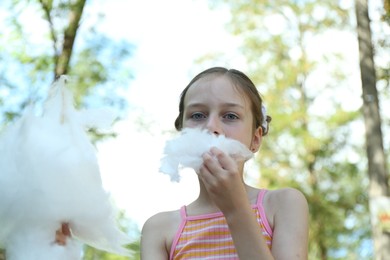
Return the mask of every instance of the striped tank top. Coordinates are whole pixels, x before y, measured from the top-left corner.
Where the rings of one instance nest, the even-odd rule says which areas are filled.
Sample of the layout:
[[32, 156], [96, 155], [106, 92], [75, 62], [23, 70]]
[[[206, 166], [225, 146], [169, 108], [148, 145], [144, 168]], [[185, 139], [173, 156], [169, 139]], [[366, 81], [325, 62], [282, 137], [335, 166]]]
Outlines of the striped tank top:
[[[174, 238], [170, 252], [170, 260], [191, 259], [205, 260], [206, 259], [239, 259], [227, 224], [222, 212], [193, 216], [187, 216], [185, 205], [180, 210], [182, 220], [178, 230]], [[272, 242], [272, 230], [270, 227], [265, 214], [263, 206], [263, 198], [267, 190], [262, 190], [259, 192], [256, 205], [252, 205], [254, 213], [257, 217], [257, 220], [262, 230], [263, 235], [266, 240], [268, 247], [271, 248]]]

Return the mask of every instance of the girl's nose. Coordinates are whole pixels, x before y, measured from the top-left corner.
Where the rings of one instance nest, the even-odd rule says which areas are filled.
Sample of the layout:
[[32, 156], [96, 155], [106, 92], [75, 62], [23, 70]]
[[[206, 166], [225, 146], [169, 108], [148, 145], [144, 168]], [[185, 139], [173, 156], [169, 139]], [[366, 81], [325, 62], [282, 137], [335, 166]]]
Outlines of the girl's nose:
[[207, 121], [206, 127], [209, 132], [214, 134], [217, 135], [223, 134], [222, 130], [221, 123], [218, 116], [212, 116], [210, 115]]

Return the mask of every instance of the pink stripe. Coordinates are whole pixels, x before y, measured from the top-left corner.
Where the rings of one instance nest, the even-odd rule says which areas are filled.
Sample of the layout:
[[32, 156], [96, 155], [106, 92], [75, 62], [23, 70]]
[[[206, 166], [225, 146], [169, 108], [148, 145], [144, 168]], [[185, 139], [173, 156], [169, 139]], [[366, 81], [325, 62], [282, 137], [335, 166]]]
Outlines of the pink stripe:
[[[191, 253], [195, 252], [204, 253], [216, 252], [226, 250], [230, 250], [234, 249], [234, 246], [228, 246], [224, 247], [215, 248], [207, 249], [192, 249], [185, 252], [181, 252], [177, 254], [177, 256], [181, 255], [185, 253]], [[228, 255], [237, 256], [237, 255], [233, 253], [234, 254], [226, 254]]]
[[[195, 240], [191, 240], [191, 242], [179, 243], [176, 248], [179, 249], [186, 245], [195, 245], [199, 244], [200, 245], [204, 245], [205, 243], [209, 244], [213, 244], [221, 242], [226, 242], [224, 243], [231, 242], [232, 242], [231, 238], [226, 238], [224, 239], [213, 240], [211, 239], [202, 239], [194, 241]], [[233, 243], [232, 246], [223, 246], [212, 248], [212, 250], [218, 250], [222, 248], [229, 248], [234, 249]], [[200, 248], [200, 250], [203, 250], [203, 248]]]

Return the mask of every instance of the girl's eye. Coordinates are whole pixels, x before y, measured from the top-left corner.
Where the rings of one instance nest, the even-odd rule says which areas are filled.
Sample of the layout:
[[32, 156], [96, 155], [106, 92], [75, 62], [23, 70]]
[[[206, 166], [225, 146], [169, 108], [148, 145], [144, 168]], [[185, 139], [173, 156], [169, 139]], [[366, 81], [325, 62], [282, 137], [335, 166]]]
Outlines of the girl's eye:
[[190, 118], [196, 120], [200, 120], [205, 118], [206, 117], [203, 113], [197, 112], [192, 114], [191, 114]]
[[232, 113], [229, 113], [225, 115], [224, 114], [224, 118], [230, 120], [235, 120], [239, 118], [236, 114]]

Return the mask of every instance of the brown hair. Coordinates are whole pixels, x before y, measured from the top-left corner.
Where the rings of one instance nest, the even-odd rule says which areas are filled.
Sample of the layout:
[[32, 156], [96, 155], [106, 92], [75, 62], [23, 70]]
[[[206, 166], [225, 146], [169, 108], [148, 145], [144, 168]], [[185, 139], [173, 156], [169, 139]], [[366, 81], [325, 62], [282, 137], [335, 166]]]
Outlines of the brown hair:
[[[240, 71], [233, 69], [228, 69], [221, 67], [212, 67], [202, 72], [195, 76], [185, 88], [182, 92], [180, 96], [179, 109], [179, 114], [175, 121], [175, 127], [179, 132], [183, 126], [183, 122], [184, 104], [185, 96], [188, 90], [194, 83], [200, 79], [210, 75], [224, 75], [231, 79], [235, 86], [240, 88], [241, 91], [246, 94], [246, 96], [250, 99], [252, 112], [254, 119], [254, 126], [256, 130], [261, 125], [263, 136], [267, 134], [269, 129], [269, 124], [272, 118], [267, 115], [264, 115], [262, 109], [263, 101], [256, 87], [252, 81], [245, 74]], [[265, 116], [266, 116], [267, 127], [265, 128], [262, 123]]]

